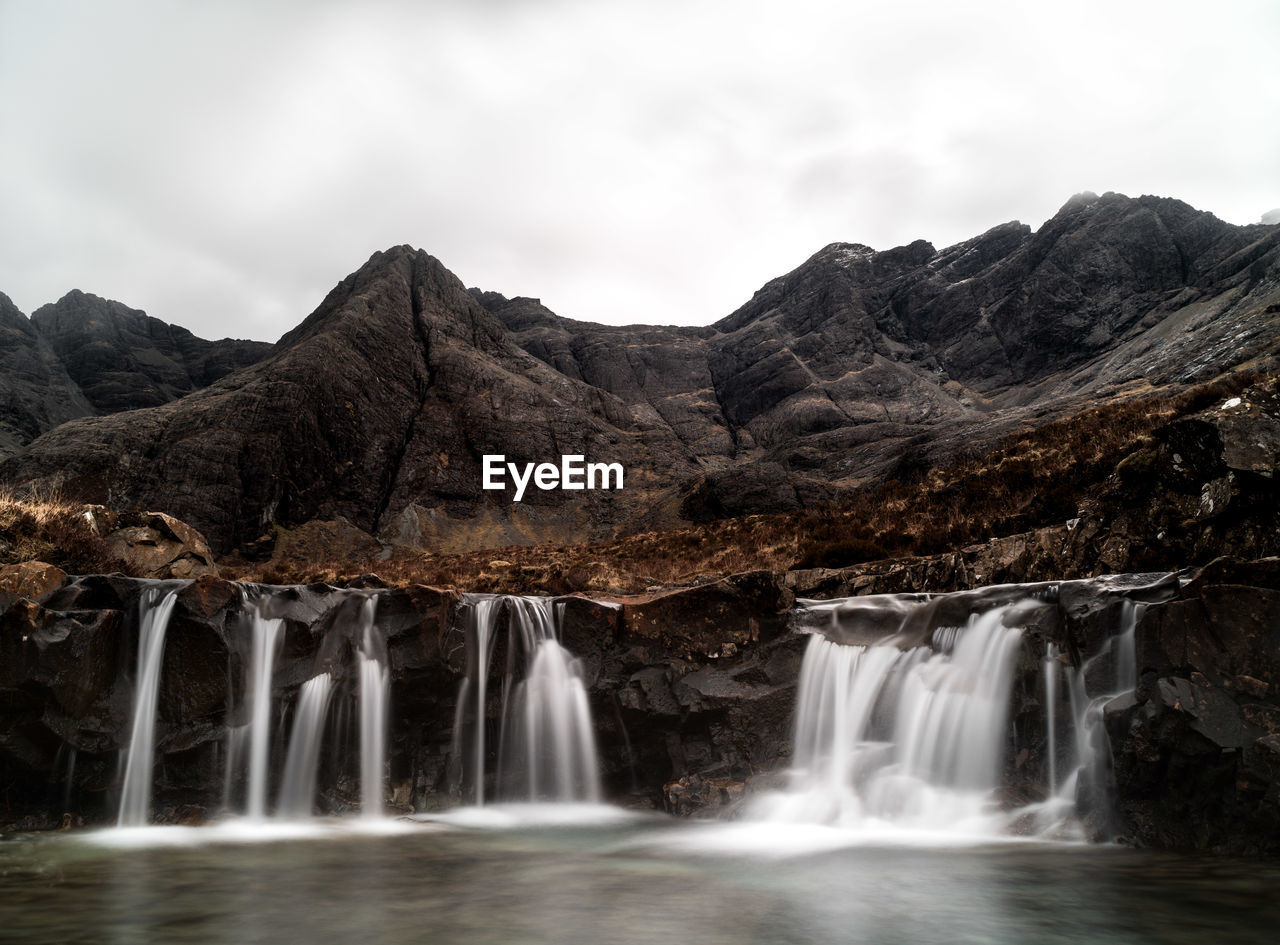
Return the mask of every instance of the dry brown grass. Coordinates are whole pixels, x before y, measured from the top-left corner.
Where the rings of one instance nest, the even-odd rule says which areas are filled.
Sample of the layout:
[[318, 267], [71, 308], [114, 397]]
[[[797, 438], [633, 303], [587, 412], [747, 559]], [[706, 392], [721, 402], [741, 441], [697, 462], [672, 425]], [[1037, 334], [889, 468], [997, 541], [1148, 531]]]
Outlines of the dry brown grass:
[[1171, 420], [1220, 402], [1263, 377], [1242, 373], [1176, 394], [1156, 394], [1105, 404], [1004, 438], [994, 448], [935, 467], [908, 456], [890, 481], [858, 491], [834, 506], [781, 514], [747, 516], [665, 531], [640, 533], [592, 545], [512, 546], [462, 554], [399, 553], [390, 560], [323, 561], [297, 567], [233, 564], [223, 570], [230, 576], [279, 583], [311, 581], [340, 582], [371, 571], [387, 582], [450, 585], [477, 592], [632, 593], [654, 586], [695, 583], [755, 568], [839, 567], [882, 558], [934, 554], [1074, 518], [1081, 502], [1106, 488], [1119, 461], [1152, 443], [1154, 430]]
[[91, 573], [128, 572], [127, 567], [98, 535], [86, 505], [65, 500], [58, 493], [35, 490], [18, 491], [0, 489], [0, 564], [36, 560], [55, 565], [71, 573]]

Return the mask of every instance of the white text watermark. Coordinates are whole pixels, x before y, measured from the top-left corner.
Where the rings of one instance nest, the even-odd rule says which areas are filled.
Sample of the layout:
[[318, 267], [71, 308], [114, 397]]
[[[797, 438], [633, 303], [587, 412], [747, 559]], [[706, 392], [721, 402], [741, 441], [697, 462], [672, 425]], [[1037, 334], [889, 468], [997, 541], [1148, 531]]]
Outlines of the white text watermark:
[[623, 489], [624, 469], [620, 463], [587, 463], [584, 456], [575, 454], [561, 456], [559, 465], [548, 462], [536, 464], [527, 462], [522, 469], [515, 463], [508, 463], [504, 454], [487, 454], [482, 457], [483, 463], [482, 487], [486, 490], [502, 490], [507, 488], [506, 477], [508, 473], [515, 488], [513, 502], [520, 502], [530, 482], [542, 490]]

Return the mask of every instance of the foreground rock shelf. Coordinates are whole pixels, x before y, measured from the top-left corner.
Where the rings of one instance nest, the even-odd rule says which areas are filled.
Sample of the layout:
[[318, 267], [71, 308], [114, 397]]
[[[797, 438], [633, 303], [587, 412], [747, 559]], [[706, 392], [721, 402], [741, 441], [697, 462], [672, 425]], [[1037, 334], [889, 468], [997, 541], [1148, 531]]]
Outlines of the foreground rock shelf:
[[[901, 645], [928, 643], [936, 630], [1018, 597], [1036, 596], [1046, 603], [1023, 631], [1011, 698], [1003, 793], [1014, 803], [1043, 799], [1050, 765], [1045, 679], [1046, 653], [1086, 684], [1117, 672], [1108, 646], [1121, 612], [1140, 614], [1133, 634], [1137, 689], [1106, 704], [1103, 720], [1111, 742], [1108, 792], [1080, 790], [1076, 801], [1089, 836], [1171, 848], [1255, 853], [1280, 851], [1280, 563], [1221, 560], [1197, 572], [986, 588], [929, 597], [908, 625], [861, 624], [857, 640], [794, 600], [796, 591], [818, 597], [841, 584], [832, 574], [752, 572], [697, 586], [610, 601], [560, 597], [562, 643], [578, 658], [593, 710], [604, 796], [620, 804], [708, 816], [733, 816], [741, 800], [776, 782], [789, 762], [799, 667], [812, 632], [855, 645], [902, 632]], [[165, 585], [178, 590], [161, 669], [158, 695], [154, 808], [157, 819], [197, 821], [217, 813], [225, 791], [227, 729], [237, 721], [250, 645], [244, 598], [256, 591], [264, 615], [283, 620], [284, 640], [272, 679], [279, 704], [292, 706], [320, 660], [330, 660], [338, 689], [354, 686], [349, 665], [334, 648], [332, 628], [350, 617], [354, 597], [377, 596], [375, 630], [385, 641], [391, 681], [387, 805], [407, 812], [453, 806], [464, 795], [452, 736], [461, 682], [467, 672], [467, 637], [456, 591], [422, 586], [384, 588], [370, 576], [356, 590], [322, 585], [268, 588], [235, 584], [209, 576]], [[70, 577], [49, 566], [28, 563], [0, 571], [0, 750], [7, 800], [3, 821], [29, 827], [110, 820], [118, 796], [121, 754], [130, 737], [140, 597], [156, 583], [111, 576]], [[335, 813], [354, 808], [359, 797], [356, 772], [338, 757], [329, 760], [318, 806]], [[1064, 686], [1055, 709], [1060, 719], [1069, 713]]]

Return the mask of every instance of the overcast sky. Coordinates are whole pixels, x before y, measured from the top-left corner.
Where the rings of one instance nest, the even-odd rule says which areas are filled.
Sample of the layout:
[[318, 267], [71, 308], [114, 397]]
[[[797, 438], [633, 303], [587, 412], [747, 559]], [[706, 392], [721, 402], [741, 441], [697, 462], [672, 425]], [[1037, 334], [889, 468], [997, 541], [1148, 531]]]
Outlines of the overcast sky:
[[941, 248], [1014, 218], [1037, 227], [1074, 193], [1084, 190], [1175, 196], [1233, 223], [1252, 223], [1280, 203], [1280, 3], [1274, 2], [909, 3], [803, 0], [773, 3], [642, 0], [461, 0], [457, 2], [82, 2], [0, 0], [0, 287], [26, 313], [74, 288], [113, 298], [206, 336], [274, 340], [308, 314], [334, 284], [381, 248], [408, 242], [436, 256], [468, 285], [538, 298], [563, 316], [609, 322], [710, 323], [831, 241], [887, 248], [924, 237]]

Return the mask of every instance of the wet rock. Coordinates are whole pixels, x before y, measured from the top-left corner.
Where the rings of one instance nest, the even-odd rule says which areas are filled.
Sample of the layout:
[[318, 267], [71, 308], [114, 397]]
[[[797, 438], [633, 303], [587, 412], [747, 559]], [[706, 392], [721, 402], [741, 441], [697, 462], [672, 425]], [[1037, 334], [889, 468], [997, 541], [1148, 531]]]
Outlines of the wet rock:
[[225, 611], [242, 598], [237, 586], [231, 582], [223, 580], [212, 574], [205, 574], [185, 586], [179, 593], [178, 606], [195, 617], [211, 618]]
[[746, 785], [743, 781], [730, 778], [708, 778], [700, 774], [688, 775], [663, 785], [664, 806], [668, 813], [678, 816], [698, 815], [712, 817], [722, 817], [738, 806], [745, 796]]
[[1280, 678], [1280, 590], [1233, 582], [1250, 575], [1274, 584], [1275, 563], [1219, 560], [1185, 584], [1176, 600], [1150, 606], [1137, 631], [1137, 653], [1140, 681], [1132, 701], [1107, 713], [1106, 721], [1112, 742], [1117, 805], [1134, 840], [1154, 846], [1238, 853], [1280, 852], [1280, 780], [1272, 763], [1269, 740], [1280, 725], [1280, 700], [1275, 685]]

